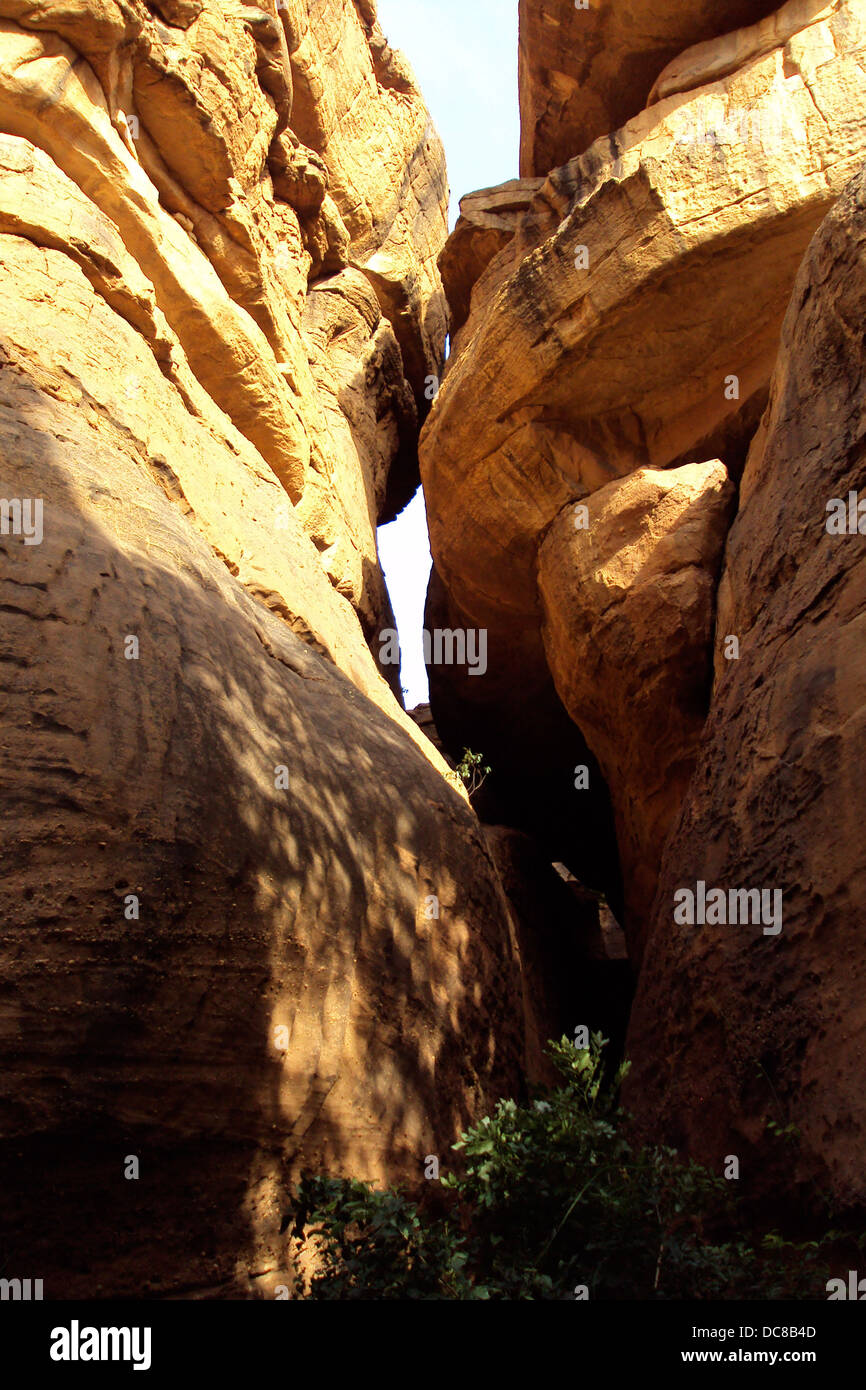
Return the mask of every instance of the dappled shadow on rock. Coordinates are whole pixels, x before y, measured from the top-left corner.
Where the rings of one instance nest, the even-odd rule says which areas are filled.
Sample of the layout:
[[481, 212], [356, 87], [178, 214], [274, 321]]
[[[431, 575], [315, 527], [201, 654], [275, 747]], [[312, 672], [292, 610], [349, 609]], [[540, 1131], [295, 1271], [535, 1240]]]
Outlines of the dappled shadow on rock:
[[519, 977], [501, 894], [472, 813], [401, 729], [282, 621], [251, 598], [195, 528], [194, 518], [155, 481], [139, 441], [93, 401], [82, 411], [12, 367], [3, 368], [0, 447], [17, 495], [44, 498], [44, 540], [38, 547], [7, 536], [0, 547], [4, 817], [0, 995], [1, 1261], [6, 1277], [43, 1277], [46, 1298], [126, 1295], [234, 1296], [268, 1292], [288, 1274], [281, 1224], [288, 1177], [304, 1167], [379, 1179], [420, 1175], [428, 1152], [446, 1159], [460, 1128], [497, 1095], [519, 1087], [524, 1042]]

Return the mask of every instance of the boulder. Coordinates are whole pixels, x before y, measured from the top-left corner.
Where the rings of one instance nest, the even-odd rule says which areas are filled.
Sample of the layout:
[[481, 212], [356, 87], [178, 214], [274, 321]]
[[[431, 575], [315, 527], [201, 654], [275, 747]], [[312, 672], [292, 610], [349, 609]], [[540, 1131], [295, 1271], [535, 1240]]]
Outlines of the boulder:
[[547, 659], [560, 699], [596, 756], [612, 798], [625, 888], [625, 925], [633, 958], [639, 961], [655, 892], [659, 860], [693, 769], [709, 701], [717, 581], [734, 504], [734, 488], [719, 461], [663, 471], [643, 469], [592, 494], [587, 503], [565, 509], [548, 533], [539, 552], [539, 585], [544, 613], [543, 630]]

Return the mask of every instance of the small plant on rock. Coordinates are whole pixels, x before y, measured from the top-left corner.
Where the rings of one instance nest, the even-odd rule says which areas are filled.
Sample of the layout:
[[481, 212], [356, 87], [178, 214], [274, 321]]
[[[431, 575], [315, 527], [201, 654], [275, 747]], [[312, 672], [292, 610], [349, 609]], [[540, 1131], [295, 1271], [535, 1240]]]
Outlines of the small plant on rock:
[[492, 770], [490, 766], [486, 765], [483, 754], [464, 749], [463, 756], [456, 769], [458, 775], [466, 786], [470, 798], [479, 790]]

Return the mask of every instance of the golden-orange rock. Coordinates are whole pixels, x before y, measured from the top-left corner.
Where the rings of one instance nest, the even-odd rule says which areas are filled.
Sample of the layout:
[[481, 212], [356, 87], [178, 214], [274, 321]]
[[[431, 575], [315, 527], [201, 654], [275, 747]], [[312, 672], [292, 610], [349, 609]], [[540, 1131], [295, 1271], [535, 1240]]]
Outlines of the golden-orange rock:
[[[287, 1238], [279, 1233], [290, 1179], [303, 1166], [379, 1179], [421, 1177], [427, 1153], [446, 1158], [461, 1126], [521, 1080], [524, 1055], [522, 985], [512, 920], [478, 824], [447, 763], [399, 705], [376, 662], [378, 629], [393, 622], [377, 555], [376, 523], [410, 493], [416, 478], [418, 372], [440, 368], [446, 323], [436, 263], [445, 235], [442, 151], [408, 70], [384, 43], [371, 5], [344, 0], [262, 10], [198, 0], [57, 2], [34, 8], [1, 0], [0, 41], [0, 418], [4, 519], [0, 547], [0, 757], [4, 811], [0, 946], [5, 1004], [0, 1009], [2, 1260], [44, 1278], [45, 1297], [178, 1294], [259, 1295], [288, 1280]], [[6, 525], [10, 517], [38, 509], [39, 535]], [[128, 1155], [137, 1156], [142, 1182], [124, 1180]]]
[[539, 584], [543, 610], [546, 655], [560, 698], [597, 758], [612, 796], [625, 889], [625, 924], [633, 957], [639, 960], [655, 892], [659, 860], [691, 775], [708, 707], [717, 584], [725, 540], [734, 505], [734, 488], [722, 463], [714, 462], [661, 471], [643, 469], [592, 494], [587, 503], [565, 509], [548, 533], [539, 553]]
[[[681, 55], [674, 66], [711, 79], [661, 99], [547, 177], [471, 286], [469, 310], [422, 437], [421, 458], [436, 575], [450, 612], [491, 634], [490, 678], [469, 692], [459, 671], [437, 671], [431, 688], [434, 712], [452, 751], [477, 728], [508, 731], [514, 753], [499, 739], [503, 776], [512, 761], [548, 763], [550, 739], [533, 718], [527, 692], [543, 691], [550, 670], [540, 638], [543, 616], [538, 583], [540, 546], [566, 509], [642, 469], [671, 469], [719, 458], [736, 482], [766, 401], [791, 286], [811, 237], [866, 151], [866, 10], [860, 0], [809, 6], [793, 0], [775, 20], [723, 41], [724, 73], [718, 80], [707, 52]], [[647, 840], [628, 827], [620, 809], [620, 851], [625, 877], [637, 874], [629, 896], [633, 944], [645, 933], [660, 850], [661, 819]], [[559, 657], [562, 689], [567, 643]], [[636, 866], [638, 841], [647, 857]], [[672, 793], [664, 817], [676, 810]], [[684, 740], [693, 748], [694, 725]]]
[[[645, 107], [650, 90], [663, 66], [690, 45], [727, 33], [777, 8], [776, 0], [631, 0], [627, 5], [618, 0], [520, 0], [520, 36], [519, 61], [521, 132], [520, 172], [525, 178], [540, 175], [582, 153], [594, 140], [619, 127]], [[826, 0], [813, 0], [812, 9], [826, 8]]]
[[[866, 319], [866, 174], [855, 178], [814, 239], [798, 278], [786, 320], [769, 409], [750, 452], [742, 484], [741, 508], [728, 539], [719, 599], [712, 703], [697, 767], [662, 865], [659, 892], [632, 1021], [627, 1102], [645, 1131], [667, 1138], [720, 1171], [726, 1154], [740, 1155], [742, 1181], [752, 1195], [793, 1200], [816, 1192], [836, 1205], [861, 1208], [866, 1192], [863, 1151], [866, 1116], [863, 1083], [866, 981], [860, 940], [866, 870], [862, 750], [866, 704], [866, 651], [864, 647], [866, 468], [862, 325]], [[722, 893], [725, 912], [698, 911], [699, 886]], [[737, 896], [759, 890], [760, 907]]]

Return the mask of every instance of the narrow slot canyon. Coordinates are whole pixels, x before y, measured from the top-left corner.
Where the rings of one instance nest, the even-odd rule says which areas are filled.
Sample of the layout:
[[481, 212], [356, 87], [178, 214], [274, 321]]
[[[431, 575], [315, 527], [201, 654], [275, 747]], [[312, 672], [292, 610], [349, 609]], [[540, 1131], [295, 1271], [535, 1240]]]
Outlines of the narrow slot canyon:
[[866, 0], [501, 0], [510, 22], [494, 34], [488, 0], [460, 26], [459, 5], [338, 0], [0, 0], [0, 805], [0, 1297], [113, 1302], [422, 1300], [781, 1301], [858, 1298], [866, 1188], [862, 915], [866, 902], [860, 745], [866, 719], [866, 417], [862, 387], [866, 296]]

